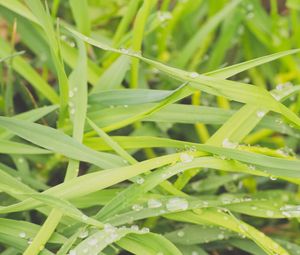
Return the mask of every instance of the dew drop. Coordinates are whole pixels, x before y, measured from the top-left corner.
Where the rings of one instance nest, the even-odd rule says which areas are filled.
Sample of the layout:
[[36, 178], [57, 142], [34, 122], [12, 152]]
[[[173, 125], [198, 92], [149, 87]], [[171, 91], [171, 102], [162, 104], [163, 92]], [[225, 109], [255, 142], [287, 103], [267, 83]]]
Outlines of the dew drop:
[[177, 234], [179, 237], [183, 237], [185, 235], [184, 231], [180, 230], [182, 231], [178, 231]]
[[192, 78], [196, 78], [200, 75], [196, 72], [191, 72], [190, 74], [189, 72], [189, 77]]
[[182, 153], [181, 152], [180, 157], [181, 162], [186, 163], [192, 162], [194, 157], [191, 155], [187, 153]]
[[76, 255], [77, 254], [75, 250], [70, 250], [69, 253], [69, 255]]
[[74, 95], [74, 93], [71, 89], [69, 92], [69, 96], [71, 99]]
[[138, 177], [136, 181], [137, 184], [143, 184], [145, 180], [143, 179], [145, 178], [139, 177]]
[[82, 238], [83, 239], [87, 237], [89, 233], [88, 231], [83, 231], [79, 234], [79, 238]]
[[253, 165], [248, 165], [249, 169], [251, 170], [255, 170], [257, 168]]
[[225, 238], [224, 234], [220, 233], [219, 235], [218, 233], [218, 239], [220, 239], [221, 240]]
[[250, 12], [246, 15], [247, 19], [251, 19], [255, 17], [253, 16], [255, 16], [253, 12]]
[[168, 211], [173, 211], [186, 210], [188, 207], [188, 201], [186, 199], [180, 198], [172, 198], [167, 201], [166, 207]]
[[81, 216], [83, 217], [81, 217], [83, 221], [87, 221], [88, 220], [88, 216], [84, 215]]
[[227, 138], [225, 138], [222, 143], [222, 146], [226, 148], [235, 148], [239, 145], [237, 143], [233, 142], [232, 142]]
[[143, 208], [143, 206], [138, 204], [134, 204], [132, 207], [133, 212], [134, 211], [138, 211], [137, 212], [142, 210]]
[[264, 117], [266, 113], [265, 112], [265, 111], [260, 110], [256, 112], [257, 117], [262, 118]]
[[129, 228], [131, 228], [131, 230], [136, 231], [140, 230], [139, 229], [138, 225], [133, 225]]
[[125, 48], [120, 48], [120, 51], [125, 54], [129, 54], [129, 50]]
[[88, 240], [88, 244], [91, 246], [95, 246], [97, 243], [98, 242], [96, 238], [90, 238], [92, 239]]
[[267, 209], [266, 214], [268, 217], [273, 217], [274, 216], [274, 212], [270, 210], [268, 210]]
[[142, 233], [149, 233], [150, 231], [150, 229], [146, 227], [143, 227], [141, 230]]
[[273, 176], [270, 176], [270, 180], [274, 181], [278, 179], [277, 178]]
[[20, 232], [19, 235], [20, 238], [25, 238], [26, 237], [26, 233], [24, 232]]
[[148, 208], [158, 208], [162, 206], [162, 204], [159, 200], [155, 199], [149, 199], [147, 203], [148, 204]]
[[116, 228], [112, 225], [108, 223], [107, 223], [105, 224], [104, 225], [104, 231], [107, 233], [112, 233], [116, 231]]

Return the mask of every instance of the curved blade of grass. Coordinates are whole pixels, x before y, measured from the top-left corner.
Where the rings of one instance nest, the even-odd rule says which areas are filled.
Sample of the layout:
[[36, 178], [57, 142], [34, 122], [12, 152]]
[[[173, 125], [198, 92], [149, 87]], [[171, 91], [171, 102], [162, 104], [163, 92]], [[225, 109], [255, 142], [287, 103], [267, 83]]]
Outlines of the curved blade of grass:
[[133, 228], [125, 228], [127, 227], [116, 228], [112, 226], [106, 225], [106, 226], [105, 230], [97, 231], [89, 236], [89, 237], [82, 241], [73, 249], [71, 250], [73, 251], [77, 254], [83, 254], [88, 252], [88, 254], [92, 255], [96, 255], [104, 249], [109, 245], [113, 243], [118, 241], [127, 235], [132, 233], [137, 234], [143, 234], [145, 233], [141, 230], [136, 230]]
[[182, 254], [172, 243], [162, 236], [157, 234], [151, 233], [150, 233], [143, 235], [131, 234], [123, 238], [119, 241], [117, 243], [118, 245], [132, 253], [140, 255], [150, 255], [159, 254], [160, 252], [165, 255], [182, 255]]
[[215, 209], [211, 209], [204, 210], [197, 210], [193, 212], [182, 212], [174, 214], [171, 214], [167, 216], [170, 219], [193, 223], [196, 224], [203, 224], [203, 221], [213, 225], [218, 225], [226, 228], [246, 236], [254, 241], [264, 250], [270, 255], [275, 254], [287, 254], [287, 251], [271, 239], [253, 227], [245, 223], [240, 221], [224, 212], [219, 212]]
[[113, 155], [105, 153], [96, 152], [81, 144], [75, 140], [59, 131], [55, 129], [26, 121], [17, 120], [12, 118], [4, 117], [0, 117], [0, 126], [5, 128], [16, 134], [21, 137], [31, 142], [47, 149], [66, 156], [80, 161], [89, 162], [98, 166], [102, 168], [109, 168], [124, 165], [123, 161], [117, 157]]
[[[40, 226], [26, 221], [16, 220], [10, 219], [0, 218], [0, 233], [5, 234], [18, 237], [21, 239], [23, 238], [19, 236], [20, 234], [21, 233], [25, 233], [25, 237], [26, 239], [30, 239], [34, 237], [36, 233], [37, 233]], [[60, 244], [64, 243], [67, 239], [62, 235], [58, 233], [54, 233], [49, 240], [50, 243], [56, 243]]]
[[47, 154], [51, 153], [50, 151], [46, 150], [33, 146], [21, 143], [4, 140], [0, 140], [0, 153], [11, 154]]
[[72, 33], [88, 43], [105, 50], [116, 52], [138, 58], [175, 78], [187, 82], [191, 82], [191, 86], [195, 88], [217, 96], [223, 96], [229, 99], [244, 103], [254, 104], [282, 114], [293, 123], [300, 127], [300, 120], [298, 116], [276, 100], [264, 89], [238, 82], [231, 81], [198, 74], [194, 75], [194, 73], [184, 71], [176, 68], [170, 67], [158, 62], [141, 56], [141, 55], [127, 51], [118, 50], [92, 39], [84, 36], [78, 32], [68, 27], [66, 28]]
[[[15, 56], [13, 61], [12, 64], [13, 69], [14, 69], [22, 76], [38, 91], [46, 98], [52, 103], [54, 104], [58, 103], [59, 99], [54, 89], [36, 72], [34, 68], [32, 68], [30, 64], [29, 64], [20, 56]], [[4, 39], [0, 38], [1, 45], [0, 52], [0, 57], [4, 57], [10, 54], [11, 50], [8, 44]]]

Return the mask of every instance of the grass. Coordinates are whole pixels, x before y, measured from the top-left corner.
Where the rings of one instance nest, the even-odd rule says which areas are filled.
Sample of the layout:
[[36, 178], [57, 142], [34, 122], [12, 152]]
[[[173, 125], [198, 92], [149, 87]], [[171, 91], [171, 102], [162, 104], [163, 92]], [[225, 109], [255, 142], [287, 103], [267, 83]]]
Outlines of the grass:
[[0, 22], [1, 26], [0, 49], [0, 192], [0, 252], [5, 255], [22, 254], [115, 255], [119, 254], [158, 255], [221, 255], [234, 254], [300, 255], [299, 221], [300, 215], [299, 195], [300, 173], [299, 149], [300, 109], [299, 61], [300, 43], [299, 36], [300, 6], [298, 1], [222, 0], [150, 1], [114, 1], [84, 0], [80, 1], [0, 0]]

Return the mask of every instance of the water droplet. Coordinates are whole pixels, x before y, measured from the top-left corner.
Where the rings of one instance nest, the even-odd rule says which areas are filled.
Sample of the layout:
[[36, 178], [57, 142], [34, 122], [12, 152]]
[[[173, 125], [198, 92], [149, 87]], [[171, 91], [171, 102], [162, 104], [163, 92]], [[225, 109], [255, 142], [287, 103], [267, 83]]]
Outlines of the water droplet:
[[76, 110], [73, 108], [70, 109], [70, 114], [73, 115], [75, 114]]
[[300, 216], [300, 206], [290, 205], [286, 205], [280, 208], [280, 211], [281, 209], [283, 215], [287, 217], [295, 217], [299, 218]]
[[177, 232], [177, 234], [179, 237], [183, 237], [185, 235], [184, 231], [181, 230]]
[[166, 206], [167, 210], [170, 211], [186, 210], [188, 207], [188, 201], [186, 199], [182, 198], [172, 198], [168, 200]]
[[116, 228], [112, 225], [108, 223], [107, 223], [105, 224], [104, 225], [104, 231], [107, 233], [112, 233], [116, 231]]
[[136, 183], [139, 184], [143, 184], [145, 180], [143, 179], [145, 178], [139, 177], [136, 179]]
[[249, 169], [251, 170], [255, 170], [257, 168], [253, 165], [248, 165]]
[[139, 229], [138, 225], [133, 225], [129, 228], [131, 228], [131, 230], [136, 231], [140, 230]]
[[254, 16], [255, 16], [253, 12], [249, 12], [246, 16], [246, 17], [248, 20], [254, 18]]
[[169, 12], [158, 12], [158, 17], [161, 22], [164, 22], [171, 19], [172, 18], [172, 14]]
[[191, 72], [190, 74], [189, 72], [189, 77], [192, 78], [196, 78], [200, 75], [196, 72]]
[[275, 91], [271, 91], [270, 93], [274, 99], [276, 99], [278, 102], [281, 98], [282, 97], [275, 92]]
[[266, 112], [261, 110], [260, 110], [256, 112], [257, 117], [262, 118], [265, 116]]
[[74, 95], [74, 93], [71, 89], [69, 92], [69, 96], [71, 99]]
[[252, 4], [248, 4], [246, 7], [246, 8], [248, 11], [252, 11], [254, 8]]
[[245, 30], [244, 27], [245, 26], [240, 25], [237, 32], [239, 36], [240, 35], [243, 35]]
[[266, 214], [268, 217], [273, 217], [274, 216], [274, 212], [270, 210], [268, 210], [267, 209]]
[[224, 234], [220, 233], [219, 235], [218, 233], [218, 239], [220, 239], [221, 240], [225, 238]]
[[162, 204], [159, 200], [155, 199], [149, 199], [147, 203], [149, 208], [158, 208], [162, 206]]
[[76, 255], [77, 254], [75, 250], [70, 250], [69, 253], [69, 255]]
[[192, 162], [194, 157], [192, 157], [194, 156], [187, 153], [182, 153], [181, 152], [180, 157], [181, 162], [186, 163]]
[[71, 41], [72, 42], [69, 42], [70, 47], [74, 48], [76, 45], [75, 43]]
[[222, 146], [225, 148], [236, 148], [238, 145], [238, 143], [232, 142], [228, 140], [230, 139], [226, 138], [225, 138], [222, 143]]
[[129, 54], [129, 50], [125, 48], [120, 48], [120, 51], [125, 54]]
[[274, 181], [278, 179], [277, 178], [273, 176], [270, 176], [270, 180]]
[[119, 238], [117, 237], [119, 237], [117, 233], [111, 233], [107, 238], [106, 236], [105, 241], [107, 244], [112, 243], [117, 239]]
[[88, 240], [88, 244], [91, 246], [95, 246], [97, 243], [98, 242], [96, 238], [90, 238], [92, 239]]
[[79, 235], [80, 236], [78, 237], [83, 239], [87, 237], [89, 233], [87, 230], [86, 231], [82, 231]]
[[20, 238], [25, 238], [26, 237], [26, 233], [24, 232], [20, 232], [19, 235]]
[[143, 208], [143, 206], [138, 204], [134, 204], [132, 207], [132, 210], [135, 211], [141, 211]]
[[88, 216], [84, 215], [81, 217], [83, 221], [87, 221], [88, 220]]
[[142, 233], [149, 233], [150, 231], [150, 229], [146, 227], [143, 227], [141, 230]]

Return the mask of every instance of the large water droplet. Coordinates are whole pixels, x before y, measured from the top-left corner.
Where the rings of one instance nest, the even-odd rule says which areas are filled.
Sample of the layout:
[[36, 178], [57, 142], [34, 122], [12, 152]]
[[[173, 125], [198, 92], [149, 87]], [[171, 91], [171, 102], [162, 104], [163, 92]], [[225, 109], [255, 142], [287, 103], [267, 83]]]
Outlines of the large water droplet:
[[172, 198], [167, 201], [166, 207], [168, 211], [173, 211], [186, 210], [188, 207], [188, 201], [186, 199], [182, 198]]

